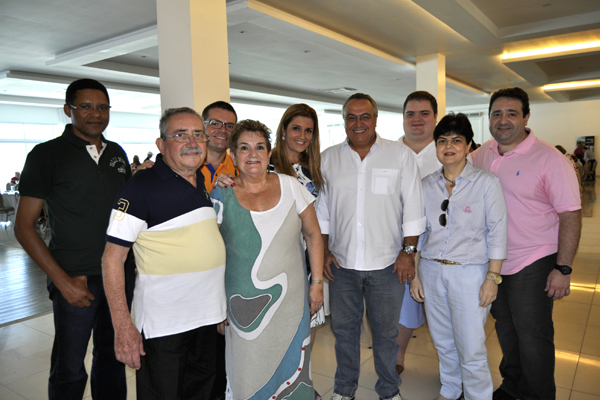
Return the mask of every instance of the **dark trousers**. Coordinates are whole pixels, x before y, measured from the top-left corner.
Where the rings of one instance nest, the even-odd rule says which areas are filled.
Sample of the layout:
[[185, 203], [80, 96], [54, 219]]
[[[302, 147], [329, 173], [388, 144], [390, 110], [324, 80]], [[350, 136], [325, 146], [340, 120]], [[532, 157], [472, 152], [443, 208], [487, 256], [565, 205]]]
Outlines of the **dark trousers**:
[[227, 382], [226, 372], [225, 365], [225, 336], [217, 332], [216, 339], [216, 376], [212, 391], [210, 398], [212, 400], [224, 400]]
[[552, 400], [556, 398], [556, 389], [554, 377], [555, 361], [554, 330], [552, 318], [553, 300], [544, 291], [549, 273], [553, 270], [556, 262], [556, 253], [538, 260], [514, 275], [502, 275], [503, 281], [499, 286], [497, 298], [492, 304], [491, 312], [496, 321], [495, 325], [503, 356], [500, 366], [500, 372], [503, 378], [503, 382], [500, 387], [513, 396], [523, 400], [537, 399]]
[[90, 307], [79, 308], [71, 305], [67, 302], [58, 289], [51, 283], [48, 288], [49, 296], [53, 303], [55, 334], [51, 358], [51, 365], [48, 389], [48, 396], [50, 400], [58, 399], [63, 400], [82, 400], [88, 377], [84, 363], [90, 337], [93, 331], [93, 358], [91, 372], [91, 387], [93, 400], [105, 399], [110, 400], [126, 399], [127, 390], [124, 365], [116, 360], [114, 349], [114, 332], [109, 308], [104, 291], [102, 276], [88, 276], [87, 282], [88, 290], [96, 296]]
[[141, 367], [136, 374], [136, 387], [138, 400], [161, 400], [165, 399], [176, 400], [182, 399], [209, 400], [216, 374], [216, 330], [215, 325], [209, 325], [185, 332], [167, 336], [149, 339], [144, 338], [143, 344], [146, 355], [141, 358]]

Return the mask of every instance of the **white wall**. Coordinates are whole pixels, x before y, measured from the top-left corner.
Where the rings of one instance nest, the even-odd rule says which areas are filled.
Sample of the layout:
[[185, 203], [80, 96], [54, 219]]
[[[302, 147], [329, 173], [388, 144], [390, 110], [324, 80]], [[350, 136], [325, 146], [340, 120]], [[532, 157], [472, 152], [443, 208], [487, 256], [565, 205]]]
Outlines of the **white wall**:
[[589, 100], [587, 101], [577, 101], [566, 103], [550, 103], [531, 105], [531, 115], [528, 126], [532, 128], [536, 136], [553, 145], [561, 145], [571, 154], [576, 147], [576, 138], [580, 136], [597, 136], [596, 141], [600, 140], [600, 100]]

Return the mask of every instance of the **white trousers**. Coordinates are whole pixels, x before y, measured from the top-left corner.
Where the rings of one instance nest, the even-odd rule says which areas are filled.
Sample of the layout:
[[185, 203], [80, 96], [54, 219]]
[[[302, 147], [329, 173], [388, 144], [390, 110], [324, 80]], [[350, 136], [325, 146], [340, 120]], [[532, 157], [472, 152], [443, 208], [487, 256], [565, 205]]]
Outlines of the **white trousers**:
[[483, 308], [479, 304], [479, 292], [488, 270], [488, 265], [443, 265], [432, 260], [421, 259], [418, 271], [425, 297], [425, 307], [430, 333], [438, 353], [440, 374], [442, 386], [440, 394], [449, 399], [457, 399], [464, 388], [465, 400], [492, 400], [493, 384], [487, 358], [484, 326], [491, 306]]

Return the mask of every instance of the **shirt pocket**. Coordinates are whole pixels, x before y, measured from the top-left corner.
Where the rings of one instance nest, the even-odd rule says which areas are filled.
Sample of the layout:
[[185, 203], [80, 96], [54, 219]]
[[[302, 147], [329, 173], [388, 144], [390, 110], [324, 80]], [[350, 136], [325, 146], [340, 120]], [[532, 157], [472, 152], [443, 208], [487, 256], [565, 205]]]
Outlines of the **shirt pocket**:
[[399, 170], [393, 169], [372, 169], [372, 180], [371, 189], [374, 194], [378, 194], [385, 195], [392, 194], [396, 192], [396, 187]]

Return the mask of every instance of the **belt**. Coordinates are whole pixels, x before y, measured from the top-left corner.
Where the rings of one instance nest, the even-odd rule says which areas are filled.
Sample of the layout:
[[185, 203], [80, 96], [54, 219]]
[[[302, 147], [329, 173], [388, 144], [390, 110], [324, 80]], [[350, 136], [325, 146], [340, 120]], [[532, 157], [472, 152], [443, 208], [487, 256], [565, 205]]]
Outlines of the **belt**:
[[437, 259], [433, 259], [431, 260], [440, 263], [444, 265], [461, 265], [460, 263], [454, 262], [449, 260]]

